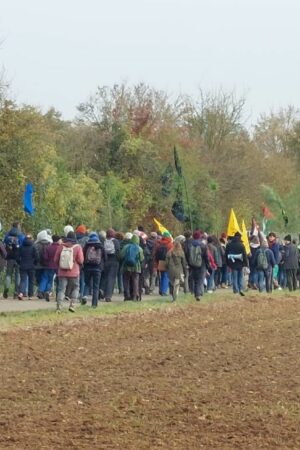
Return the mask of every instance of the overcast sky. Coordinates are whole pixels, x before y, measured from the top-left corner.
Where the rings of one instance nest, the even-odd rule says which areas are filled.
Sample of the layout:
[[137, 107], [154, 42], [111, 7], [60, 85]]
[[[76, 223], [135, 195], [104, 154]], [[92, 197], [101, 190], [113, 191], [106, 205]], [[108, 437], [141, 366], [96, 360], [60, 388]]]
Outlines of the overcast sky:
[[76, 112], [76, 106], [94, 92], [99, 85], [111, 85], [125, 81], [132, 84], [142, 81], [172, 94], [185, 93], [196, 95], [200, 86], [204, 90], [218, 89], [235, 90], [238, 95], [247, 95], [247, 114], [251, 113], [253, 122], [260, 112], [265, 112], [292, 104], [300, 108], [300, 25], [300, 0], [34, 0], [0, 0], [0, 38], [2, 42], [0, 50], [0, 61], [5, 70], [6, 78], [11, 83], [11, 92], [16, 100], [40, 106], [45, 111], [50, 105], [61, 111], [65, 119], [72, 119]]

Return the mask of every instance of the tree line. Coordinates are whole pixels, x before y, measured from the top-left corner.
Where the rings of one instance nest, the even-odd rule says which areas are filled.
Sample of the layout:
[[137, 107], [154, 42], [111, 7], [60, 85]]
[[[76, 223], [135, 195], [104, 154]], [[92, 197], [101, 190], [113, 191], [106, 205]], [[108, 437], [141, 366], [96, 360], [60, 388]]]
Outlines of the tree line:
[[[287, 226], [290, 232], [299, 232], [300, 220], [298, 196], [300, 192], [299, 172], [300, 164], [300, 115], [293, 106], [260, 117], [250, 129], [245, 124], [245, 99], [220, 90], [214, 94], [200, 91], [197, 99], [182, 95], [174, 97], [141, 83], [130, 87], [126, 84], [99, 87], [88, 100], [78, 105], [76, 118], [72, 121], [63, 120], [61, 114], [53, 108], [44, 113], [32, 105], [19, 105], [10, 99], [2, 83], [0, 91], [0, 199], [0, 218], [5, 228], [16, 218], [22, 219], [25, 229], [35, 231], [49, 227], [56, 233], [67, 223], [86, 223], [93, 229], [105, 229], [112, 226], [120, 230], [135, 229], [138, 223], [152, 228], [152, 218], [156, 217], [177, 234], [189, 225], [180, 222], [172, 215], [172, 204], [181, 195], [184, 206], [192, 218], [193, 226], [210, 232], [219, 233], [226, 228], [230, 207], [249, 223], [254, 215], [259, 221], [266, 206], [273, 229], [282, 233]], [[34, 185], [35, 215], [27, 216], [23, 210], [23, 194], [27, 181]], [[185, 179], [189, 205], [185, 193], [180, 187], [180, 178], [174, 167], [173, 152], [174, 145], [177, 150]], [[283, 212], [288, 219], [288, 223], [283, 218]]]

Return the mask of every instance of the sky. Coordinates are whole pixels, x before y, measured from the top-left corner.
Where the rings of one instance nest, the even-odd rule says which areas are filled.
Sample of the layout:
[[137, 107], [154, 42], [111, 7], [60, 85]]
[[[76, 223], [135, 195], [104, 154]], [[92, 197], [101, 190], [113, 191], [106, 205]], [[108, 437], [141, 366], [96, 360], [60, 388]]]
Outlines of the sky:
[[19, 103], [26, 103], [38, 106], [44, 111], [53, 106], [68, 120], [75, 118], [77, 105], [86, 100], [95, 92], [98, 86], [119, 84], [125, 81], [130, 85], [143, 82], [155, 88], [165, 90], [173, 97], [182, 93], [198, 97], [200, 89], [213, 92], [221, 88], [228, 92], [234, 91], [237, 97], [246, 96], [245, 116], [254, 122], [260, 114], [292, 105], [300, 109], [300, 29], [299, 24], [300, 0], [54, 0], [0, 0], [0, 64], [10, 85], [10, 94]]

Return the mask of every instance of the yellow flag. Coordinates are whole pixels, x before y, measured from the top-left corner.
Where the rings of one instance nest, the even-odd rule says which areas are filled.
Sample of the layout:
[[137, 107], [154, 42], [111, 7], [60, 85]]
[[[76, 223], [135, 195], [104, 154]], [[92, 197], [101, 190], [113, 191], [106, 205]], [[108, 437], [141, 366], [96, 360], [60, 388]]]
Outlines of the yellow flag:
[[242, 223], [242, 227], [241, 225], [242, 231], [242, 238], [241, 238], [246, 250], [247, 255], [249, 255], [251, 251], [250, 252], [250, 247], [249, 242], [248, 235], [245, 223], [243, 218]]
[[227, 236], [230, 237], [235, 236], [233, 235], [237, 232], [239, 232], [242, 234], [240, 230], [236, 216], [233, 209], [231, 209], [229, 219], [227, 231]]
[[[153, 218], [153, 220], [157, 226], [159, 230], [162, 234], [165, 232], [171, 233], [155, 218]], [[171, 237], [171, 234], [170, 235]]]

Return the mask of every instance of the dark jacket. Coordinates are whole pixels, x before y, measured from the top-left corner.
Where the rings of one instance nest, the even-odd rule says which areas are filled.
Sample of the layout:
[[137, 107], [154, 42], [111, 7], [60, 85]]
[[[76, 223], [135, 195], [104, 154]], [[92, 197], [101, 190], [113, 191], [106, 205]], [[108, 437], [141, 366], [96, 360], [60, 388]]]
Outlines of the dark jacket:
[[32, 239], [26, 238], [25, 238], [22, 245], [19, 249], [19, 254], [17, 260], [19, 264], [21, 272], [22, 271], [32, 270], [34, 269], [37, 262], [38, 255]]
[[295, 244], [290, 243], [284, 246], [284, 259], [283, 263], [286, 270], [294, 269], [298, 269], [299, 265], [299, 251]]
[[58, 242], [54, 242], [49, 245], [45, 247], [44, 252], [43, 260], [46, 265], [48, 269], [56, 270], [57, 272], [58, 268], [58, 263], [55, 262], [54, 257], [55, 259], [55, 254], [60, 244]]
[[[5, 235], [4, 240], [5, 248], [6, 246], [7, 255], [6, 259], [9, 260], [17, 260], [18, 255], [19, 253], [19, 249], [23, 242], [25, 237], [20, 231], [18, 228], [13, 228]], [[16, 245], [11, 246], [10, 243], [10, 239], [11, 237], [16, 238]]]
[[7, 254], [5, 246], [1, 240], [0, 242], [0, 271], [3, 271], [6, 265], [6, 260]]
[[273, 243], [269, 242], [269, 247], [272, 252], [273, 252], [276, 264], [280, 264], [279, 263], [281, 259], [281, 257], [279, 243], [275, 241]]
[[[104, 247], [102, 242], [98, 241], [92, 241], [88, 240], [85, 245], [83, 249], [84, 261], [84, 266], [83, 264], [84, 271], [93, 272], [98, 272], [102, 271], [104, 267], [105, 255]], [[86, 258], [87, 252], [89, 247], [95, 247], [95, 249], [100, 249], [101, 251], [101, 260], [99, 264], [89, 264], [86, 262]]]
[[245, 248], [240, 238], [239, 237], [235, 237], [227, 244], [225, 253], [226, 255], [227, 265], [233, 270], [240, 270], [244, 267], [248, 267], [248, 260]]
[[259, 249], [261, 248], [260, 245], [261, 244], [254, 244], [250, 243], [250, 253], [251, 251], [249, 258], [249, 264], [250, 270], [254, 270], [255, 268], [256, 262], [255, 262], [257, 258], [256, 259], [256, 254]]

